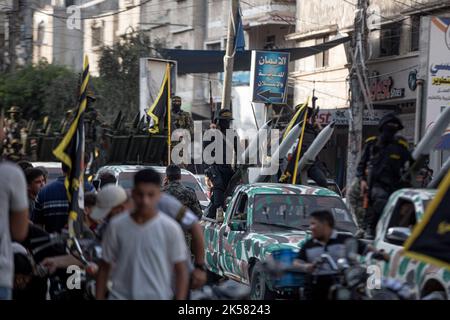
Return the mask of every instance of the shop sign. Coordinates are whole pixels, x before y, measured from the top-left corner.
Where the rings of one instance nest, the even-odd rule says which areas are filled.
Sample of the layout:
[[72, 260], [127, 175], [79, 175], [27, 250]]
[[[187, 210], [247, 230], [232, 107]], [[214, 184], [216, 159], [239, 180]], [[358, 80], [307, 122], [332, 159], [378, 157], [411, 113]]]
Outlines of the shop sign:
[[378, 79], [378, 78], [371, 82], [370, 89], [370, 96], [372, 101], [380, 101], [400, 98], [404, 97], [405, 93], [405, 88], [394, 88], [394, 82], [392, 78], [393, 77], [389, 77], [384, 79]]

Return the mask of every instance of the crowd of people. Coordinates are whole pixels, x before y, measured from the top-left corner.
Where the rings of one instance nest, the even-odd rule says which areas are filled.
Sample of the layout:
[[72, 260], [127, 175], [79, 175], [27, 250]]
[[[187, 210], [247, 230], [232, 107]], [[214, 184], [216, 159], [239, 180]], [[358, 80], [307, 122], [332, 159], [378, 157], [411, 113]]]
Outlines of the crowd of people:
[[[50, 274], [64, 271], [71, 266], [89, 269], [96, 277], [96, 299], [187, 299], [191, 290], [202, 287], [206, 281], [203, 233], [198, 222], [203, 213], [195, 192], [181, 183], [181, 169], [175, 164], [166, 167], [166, 178], [162, 182], [160, 175], [152, 169], [145, 169], [135, 173], [133, 189], [129, 195], [118, 183], [113, 172], [102, 172], [97, 179], [91, 183], [86, 181], [84, 187], [84, 205], [79, 237], [89, 243], [101, 246], [101, 260], [86, 262], [63, 249], [53, 248], [50, 253], [40, 255], [35, 262], [47, 270]], [[14, 162], [0, 161], [0, 299], [9, 299], [32, 287], [44, 298], [48, 298], [49, 287], [46, 281], [33, 281], [32, 277], [23, 276], [26, 272], [37, 273], [35, 269], [16, 272], [22, 265], [18, 253], [31, 252], [31, 237], [53, 234], [63, 234], [67, 228], [69, 203], [65, 183], [69, 168], [62, 164], [62, 176], [49, 183], [46, 168], [36, 167], [25, 161]], [[358, 223], [368, 238], [373, 237], [375, 227], [390, 194], [402, 186], [402, 171], [406, 164], [413, 161], [406, 141], [397, 134], [403, 127], [399, 119], [391, 114], [380, 121], [380, 136], [367, 139], [357, 171], [357, 176], [350, 188], [350, 202], [358, 218]], [[331, 213], [321, 212], [311, 215], [313, 239], [305, 245], [300, 253], [300, 260], [307, 263], [313, 260], [308, 252], [316, 252], [324, 246], [332, 246], [336, 240], [341, 247], [343, 243], [334, 230]], [[225, 163], [213, 164], [205, 171], [210, 187], [211, 205], [204, 211], [207, 217], [216, 217], [217, 210], [224, 207], [224, 197], [234, 175], [233, 167]], [[218, 114], [212, 127], [224, 132], [231, 127], [232, 113], [224, 108]], [[321, 186], [326, 180], [322, 174], [309, 174]], [[4, 137], [3, 122], [0, 118], [0, 142]], [[311, 129], [309, 145], [318, 133]], [[174, 97], [177, 106], [181, 105], [181, 99]], [[185, 120], [185, 126], [190, 127], [192, 122]], [[180, 113], [179, 117], [188, 119], [185, 114]]]
[[[115, 176], [108, 172], [103, 173], [94, 184], [85, 182], [84, 207], [80, 240], [98, 244], [102, 248], [100, 261], [86, 263], [64, 249], [58, 249], [53, 245], [49, 254], [36, 255], [33, 260], [50, 275], [74, 266], [93, 270], [96, 278], [96, 299], [187, 299], [190, 290], [203, 286], [206, 281], [203, 235], [198, 222], [202, 210], [194, 192], [180, 184], [180, 168], [174, 165], [167, 167], [167, 181], [163, 182], [160, 175], [152, 169], [143, 169], [134, 175], [134, 186], [130, 194], [117, 184]], [[29, 255], [32, 250], [33, 238], [51, 234], [64, 234], [67, 227], [69, 205], [64, 181], [69, 169], [62, 164], [62, 176], [48, 183], [48, 174], [44, 168], [35, 167], [27, 162], [14, 163], [9, 161], [0, 161], [0, 266], [0, 300], [27, 297], [22, 293], [28, 290], [42, 293], [34, 299], [48, 299], [51, 283], [32, 280], [36, 274], [36, 264], [29, 270], [24, 267], [23, 254]], [[189, 247], [186, 242], [188, 233], [190, 241]], [[0, 136], [5, 132], [0, 128]]]

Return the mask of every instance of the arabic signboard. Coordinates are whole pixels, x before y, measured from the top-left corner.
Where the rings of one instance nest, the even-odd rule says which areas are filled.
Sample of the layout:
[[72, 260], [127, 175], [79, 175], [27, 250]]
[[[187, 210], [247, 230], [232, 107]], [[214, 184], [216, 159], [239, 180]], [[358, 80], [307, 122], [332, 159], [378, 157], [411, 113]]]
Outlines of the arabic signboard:
[[440, 114], [442, 109], [450, 106], [450, 27], [450, 18], [431, 17], [430, 22], [430, 41], [429, 39], [427, 91], [426, 124], [426, 129], [430, 126]]
[[286, 103], [287, 93], [288, 66], [289, 62], [289, 53], [278, 52], [252, 51], [251, 77], [250, 82], [253, 102], [275, 104], [282, 104]]
[[[334, 120], [337, 126], [347, 126], [349, 122], [349, 108], [344, 108], [340, 109], [320, 109], [317, 117], [317, 121], [320, 125], [324, 126], [328, 124]], [[363, 116], [363, 125], [377, 125], [382, 117], [389, 113], [393, 111], [391, 110], [379, 109], [375, 109], [373, 117], [370, 117], [369, 112], [365, 109]]]
[[394, 88], [394, 81], [392, 77], [388, 77], [386, 78], [376, 78], [371, 82], [370, 87], [370, 96], [372, 101], [380, 101], [399, 98], [403, 98], [405, 95], [405, 88]]

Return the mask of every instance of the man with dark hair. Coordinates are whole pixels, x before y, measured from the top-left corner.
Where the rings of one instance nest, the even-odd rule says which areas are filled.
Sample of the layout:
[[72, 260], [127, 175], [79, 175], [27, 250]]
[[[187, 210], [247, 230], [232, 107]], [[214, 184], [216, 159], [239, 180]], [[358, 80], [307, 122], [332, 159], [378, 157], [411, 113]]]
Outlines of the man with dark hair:
[[166, 167], [166, 182], [162, 190], [178, 199], [183, 205], [191, 210], [199, 217], [203, 216], [202, 215], [202, 210], [199, 202], [194, 190], [188, 187], [184, 186], [181, 182], [181, 169], [176, 165], [172, 164]]
[[35, 207], [36, 198], [40, 190], [44, 187], [45, 183], [45, 178], [44, 174], [40, 169], [36, 168], [29, 168], [25, 170], [25, 174], [27, 183], [27, 188], [29, 204], [29, 210], [30, 220], [34, 220], [32, 215]]
[[[35, 207], [32, 215], [33, 219], [33, 222], [43, 227], [48, 233], [59, 232], [66, 226], [68, 219], [68, 210], [69, 206], [66, 189], [64, 184], [66, 176], [69, 172], [69, 168], [64, 164], [62, 164], [62, 170], [65, 176], [60, 176], [54, 181], [44, 186], [39, 192], [36, 198]], [[87, 182], [84, 183], [84, 192], [89, 192], [94, 191], [93, 186]]]
[[[145, 169], [136, 173], [132, 192], [135, 208], [130, 214], [122, 214], [115, 217], [111, 220], [104, 237], [102, 245], [102, 259], [97, 279], [97, 299], [105, 299], [108, 279], [112, 280], [112, 285], [108, 299], [150, 299], [155, 300], [186, 299], [188, 290], [187, 249], [181, 227], [172, 219], [158, 210], [157, 206], [161, 195], [160, 185], [161, 179], [158, 173], [152, 169]], [[172, 276], [175, 272], [175, 296], [172, 287]]]
[[96, 187], [97, 191], [109, 184], [114, 184], [114, 186], [117, 182], [117, 179], [115, 175], [112, 172], [108, 171], [104, 171], [100, 173], [97, 180], [98, 181]]
[[[352, 235], [339, 233], [334, 229], [335, 221], [332, 212], [325, 210], [321, 210], [310, 213], [310, 227], [312, 238], [305, 242], [300, 251], [298, 257], [300, 261], [296, 260], [294, 265], [303, 267], [306, 272], [313, 274], [307, 278], [306, 294], [309, 299], [318, 300], [327, 300], [329, 289], [334, 283], [334, 279], [333, 275], [329, 275], [332, 270], [330, 266], [326, 263], [316, 265], [320, 259], [322, 254], [328, 254], [336, 263], [339, 258], [344, 258], [346, 250], [345, 245], [346, 241], [354, 238]], [[358, 254], [364, 254], [369, 251], [375, 250], [361, 241], [358, 241]]]
[[26, 169], [33, 168], [32, 162], [31, 164], [29, 161], [22, 160], [22, 161], [17, 162], [17, 165], [25, 172]]

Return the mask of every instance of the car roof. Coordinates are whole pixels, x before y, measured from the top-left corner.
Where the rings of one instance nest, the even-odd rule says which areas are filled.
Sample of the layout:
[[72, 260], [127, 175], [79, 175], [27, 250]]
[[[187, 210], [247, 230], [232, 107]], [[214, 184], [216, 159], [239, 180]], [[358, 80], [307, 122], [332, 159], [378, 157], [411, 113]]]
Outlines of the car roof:
[[336, 197], [340, 198], [340, 196], [334, 192], [326, 188], [312, 186], [298, 185], [278, 183], [253, 183], [251, 184], [246, 184], [241, 186], [240, 190], [252, 195], [259, 194], [295, 194], [314, 195], [329, 196]]
[[39, 167], [37, 166], [48, 168], [61, 168], [61, 162], [32, 162], [33, 167]]
[[[131, 173], [136, 172], [143, 169], [150, 168], [154, 169], [156, 171], [160, 174], [165, 174], [166, 168], [167, 167], [162, 166], [140, 165], [109, 165], [101, 167], [98, 171], [98, 173], [105, 171], [109, 171], [113, 173], [117, 176], [121, 173], [126, 173], [130, 172]], [[185, 169], [181, 169], [181, 174], [187, 175], [185, 174], [193, 175], [191, 172]]]
[[[330, 184], [336, 184], [336, 181], [332, 179], [326, 179], [327, 183]], [[308, 179], [308, 183], [312, 184], [315, 183], [317, 183], [312, 179]]]
[[405, 188], [399, 190], [395, 192], [395, 195], [399, 197], [406, 197], [415, 199], [419, 199], [425, 201], [430, 200], [434, 198], [437, 192], [437, 189], [411, 188]]

